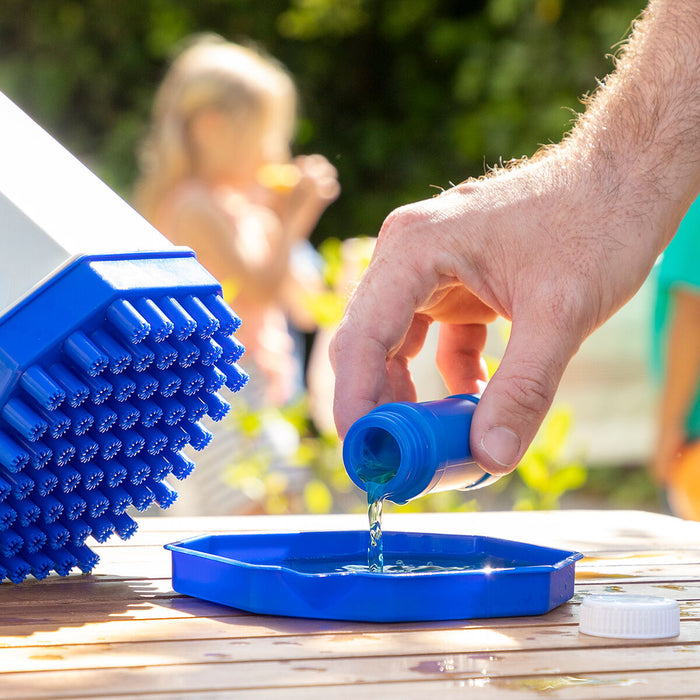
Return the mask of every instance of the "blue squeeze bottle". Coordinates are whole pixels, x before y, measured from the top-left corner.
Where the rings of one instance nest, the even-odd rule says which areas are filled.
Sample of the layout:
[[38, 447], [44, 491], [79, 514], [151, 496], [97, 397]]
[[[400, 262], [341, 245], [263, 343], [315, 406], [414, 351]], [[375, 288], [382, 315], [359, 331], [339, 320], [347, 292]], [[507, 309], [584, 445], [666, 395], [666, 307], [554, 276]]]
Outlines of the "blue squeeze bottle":
[[401, 505], [425, 494], [453, 489], [466, 490], [483, 487], [496, 481], [500, 476], [489, 474], [472, 459], [469, 442], [472, 416], [478, 400], [478, 396], [463, 394], [423, 403], [397, 402], [380, 405], [358, 420], [351, 426], [344, 441], [343, 458], [346, 471], [353, 482], [368, 493], [368, 502], [387, 499]]

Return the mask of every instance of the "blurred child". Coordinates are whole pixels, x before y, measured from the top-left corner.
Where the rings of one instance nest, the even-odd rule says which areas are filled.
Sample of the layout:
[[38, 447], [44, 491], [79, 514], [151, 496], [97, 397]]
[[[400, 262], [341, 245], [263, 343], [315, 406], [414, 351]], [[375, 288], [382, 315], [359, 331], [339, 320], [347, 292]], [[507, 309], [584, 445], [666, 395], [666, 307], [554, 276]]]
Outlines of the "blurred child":
[[[242, 394], [252, 409], [284, 406], [302, 386], [302, 368], [288, 324], [288, 318], [300, 329], [311, 329], [311, 314], [305, 311], [305, 301], [321, 284], [321, 276], [313, 265], [297, 266], [301, 251], [309, 249], [308, 237], [324, 210], [339, 194], [336, 170], [319, 154], [291, 158], [290, 145], [295, 130], [297, 94], [291, 76], [271, 57], [212, 35], [198, 38], [176, 58], [156, 94], [150, 131], [142, 153], [142, 174], [135, 188], [135, 205], [173, 244], [192, 247], [201, 263], [222, 283], [227, 300], [244, 321], [237, 335], [247, 349], [240, 364], [252, 377]], [[219, 456], [225, 446], [229, 462], [235, 455], [236, 443], [216, 437], [219, 444], [196, 458], [201, 473], [214, 448], [219, 472], [224, 468]]]
[[661, 486], [665, 487], [673, 514], [700, 521], [700, 198], [691, 207], [683, 220], [675, 237], [665, 251], [658, 270], [658, 287], [654, 323], [657, 366], [662, 372], [662, 381], [654, 475]]

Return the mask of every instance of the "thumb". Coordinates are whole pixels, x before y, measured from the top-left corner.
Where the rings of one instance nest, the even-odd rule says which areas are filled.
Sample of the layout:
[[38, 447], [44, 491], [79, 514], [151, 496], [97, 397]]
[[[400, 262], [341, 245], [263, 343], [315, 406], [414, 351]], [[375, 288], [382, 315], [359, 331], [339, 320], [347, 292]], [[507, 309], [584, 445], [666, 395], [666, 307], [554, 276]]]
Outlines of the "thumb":
[[474, 459], [490, 473], [499, 474], [509, 473], [516, 467], [535, 435], [552, 403], [564, 370], [577, 348], [579, 343], [569, 344], [560, 329], [552, 327], [546, 332], [533, 333], [533, 324], [518, 324], [514, 322], [509, 340], [501, 363], [489, 382], [475, 411], [471, 431], [471, 449]]

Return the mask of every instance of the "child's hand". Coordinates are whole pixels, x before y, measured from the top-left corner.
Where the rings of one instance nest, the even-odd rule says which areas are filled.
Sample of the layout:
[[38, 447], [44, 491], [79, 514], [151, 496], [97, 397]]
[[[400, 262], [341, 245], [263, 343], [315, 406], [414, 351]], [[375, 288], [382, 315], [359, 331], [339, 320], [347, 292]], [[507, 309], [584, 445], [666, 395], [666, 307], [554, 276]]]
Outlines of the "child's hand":
[[289, 196], [288, 219], [294, 222], [294, 227], [299, 238], [308, 237], [323, 212], [340, 195], [340, 188], [335, 167], [324, 157], [319, 155], [298, 156], [293, 162], [299, 173], [299, 180]]

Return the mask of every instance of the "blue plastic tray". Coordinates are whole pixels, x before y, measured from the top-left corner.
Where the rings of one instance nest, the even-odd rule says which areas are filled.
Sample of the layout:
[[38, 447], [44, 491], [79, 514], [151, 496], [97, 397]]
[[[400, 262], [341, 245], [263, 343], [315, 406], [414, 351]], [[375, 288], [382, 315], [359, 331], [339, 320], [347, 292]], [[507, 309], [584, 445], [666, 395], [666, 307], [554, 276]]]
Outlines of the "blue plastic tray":
[[[390, 532], [383, 533], [385, 574], [365, 571], [369, 534], [365, 531], [340, 531], [206, 535], [166, 545], [172, 553], [173, 587], [177, 592], [256, 613], [314, 618], [384, 622], [503, 617], [543, 614], [573, 597], [575, 563], [583, 554], [487, 537]], [[423, 567], [423, 571], [404, 573], [385, 573], [396, 566], [397, 560]]]

